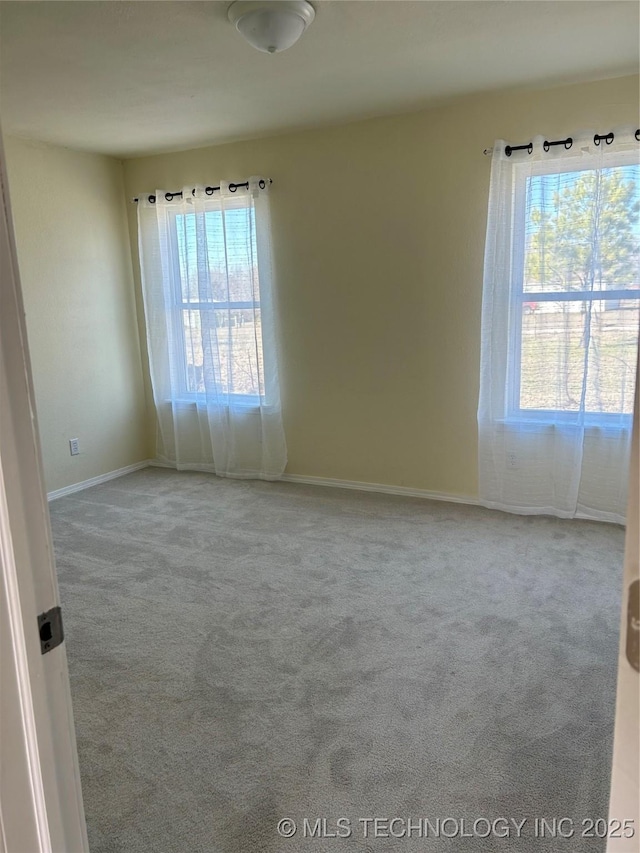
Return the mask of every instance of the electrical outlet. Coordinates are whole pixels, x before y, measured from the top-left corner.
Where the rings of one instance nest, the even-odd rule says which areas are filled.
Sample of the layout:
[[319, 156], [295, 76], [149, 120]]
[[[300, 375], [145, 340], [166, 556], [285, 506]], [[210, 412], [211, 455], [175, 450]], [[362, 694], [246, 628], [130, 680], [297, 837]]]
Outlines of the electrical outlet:
[[506, 465], [507, 469], [515, 470], [519, 468], [519, 464], [518, 455], [514, 452], [508, 452], [506, 455]]
[[69, 440], [70, 455], [74, 456], [80, 454], [79, 444], [79, 440], [76, 438], [74, 438]]

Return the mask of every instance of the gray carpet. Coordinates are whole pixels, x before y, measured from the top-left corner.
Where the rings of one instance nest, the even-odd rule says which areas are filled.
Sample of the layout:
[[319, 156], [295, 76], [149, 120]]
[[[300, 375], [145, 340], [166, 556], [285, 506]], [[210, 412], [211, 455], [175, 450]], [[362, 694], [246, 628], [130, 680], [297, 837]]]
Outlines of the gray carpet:
[[[624, 534], [618, 526], [509, 515], [473, 507], [281, 483], [227, 481], [208, 475], [148, 469], [51, 503], [91, 853], [339, 853], [462, 853], [479, 851], [603, 851], [602, 841], [582, 839], [582, 820], [607, 815]], [[576, 824], [573, 839], [535, 838], [534, 818], [570, 817]], [[476, 818], [527, 818], [519, 839], [489, 835]], [[299, 824], [291, 840], [278, 836], [277, 822], [286, 816]], [[338, 818], [350, 819], [351, 837], [330, 838]], [[384, 838], [385, 825], [358, 822], [370, 818], [399, 818]], [[324, 840], [303, 833], [325, 816]]]

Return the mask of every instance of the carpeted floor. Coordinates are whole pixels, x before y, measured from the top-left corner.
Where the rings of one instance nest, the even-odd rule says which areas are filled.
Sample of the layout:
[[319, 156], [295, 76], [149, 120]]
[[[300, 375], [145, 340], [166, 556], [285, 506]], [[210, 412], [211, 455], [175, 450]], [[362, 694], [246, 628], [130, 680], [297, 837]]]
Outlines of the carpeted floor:
[[[617, 526], [534, 517], [520, 517], [459, 505], [289, 484], [222, 480], [209, 475], [147, 469], [51, 503], [86, 810], [92, 853], [345, 853], [602, 852], [604, 842], [582, 838], [583, 820], [607, 815], [624, 534]], [[535, 818], [574, 820], [572, 839], [536, 838]], [[528, 821], [504, 839], [503, 823], [484, 841], [485, 822], [500, 818]], [[282, 817], [297, 821], [295, 837], [281, 838], [276, 828]], [[329, 837], [339, 817], [350, 820], [351, 837]], [[399, 818], [392, 826], [366, 820]]]

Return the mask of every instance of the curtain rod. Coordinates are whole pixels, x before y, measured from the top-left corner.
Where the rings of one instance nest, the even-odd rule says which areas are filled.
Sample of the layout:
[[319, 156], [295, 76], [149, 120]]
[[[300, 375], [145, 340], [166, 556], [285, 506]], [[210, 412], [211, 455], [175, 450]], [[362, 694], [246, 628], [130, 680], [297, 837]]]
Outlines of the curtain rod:
[[[249, 189], [249, 181], [241, 183], [229, 183], [228, 187], [230, 192], [236, 192], [237, 189], [242, 188]], [[165, 192], [165, 200], [171, 201], [176, 197], [183, 197], [183, 191]], [[208, 186], [204, 188], [206, 195], [213, 195], [214, 191], [218, 191], [222, 188], [219, 186], [212, 187]], [[266, 188], [266, 183], [264, 179], [260, 179], [258, 186], [262, 189]], [[149, 195], [148, 199], [151, 204], [156, 202], [156, 195]], [[132, 203], [136, 203], [140, 200], [137, 197], [132, 199]], [[195, 187], [192, 191], [192, 195], [195, 195], [196, 190]], [[268, 179], [268, 183], [272, 184], [272, 179]]]
[[[565, 139], [553, 141], [544, 140], [543, 148], [546, 152], [553, 146], [563, 145], [568, 150], [572, 147], [573, 141], [572, 136]], [[605, 134], [595, 134], [593, 138], [594, 145], [598, 146], [604, 140], [608, 146], [614, 141], [615, 136], [613, 132]], [[522, 145], [514, 146], [506, 145], [505, 150], [506, 156], [510, 157], [513, 151], [527, 150], [530, 155], [533, 150], [533, 142]], [[486, 155], [493, 154], [493, 148], [487, 148], [482, 152]], [[640, 128], [635, 131], [635, 139], [640, 142]]]

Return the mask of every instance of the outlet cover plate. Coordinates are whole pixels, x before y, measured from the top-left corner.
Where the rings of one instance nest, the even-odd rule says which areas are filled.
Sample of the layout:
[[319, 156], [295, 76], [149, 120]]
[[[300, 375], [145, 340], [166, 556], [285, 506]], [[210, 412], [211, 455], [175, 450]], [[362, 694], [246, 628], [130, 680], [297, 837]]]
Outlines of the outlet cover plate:
[[514, 452], [507, 452], [506, 457], [506, 465], [507, 469], [513, 470], [517, 470], [519, 467], [519, 462], [518, 455]]

